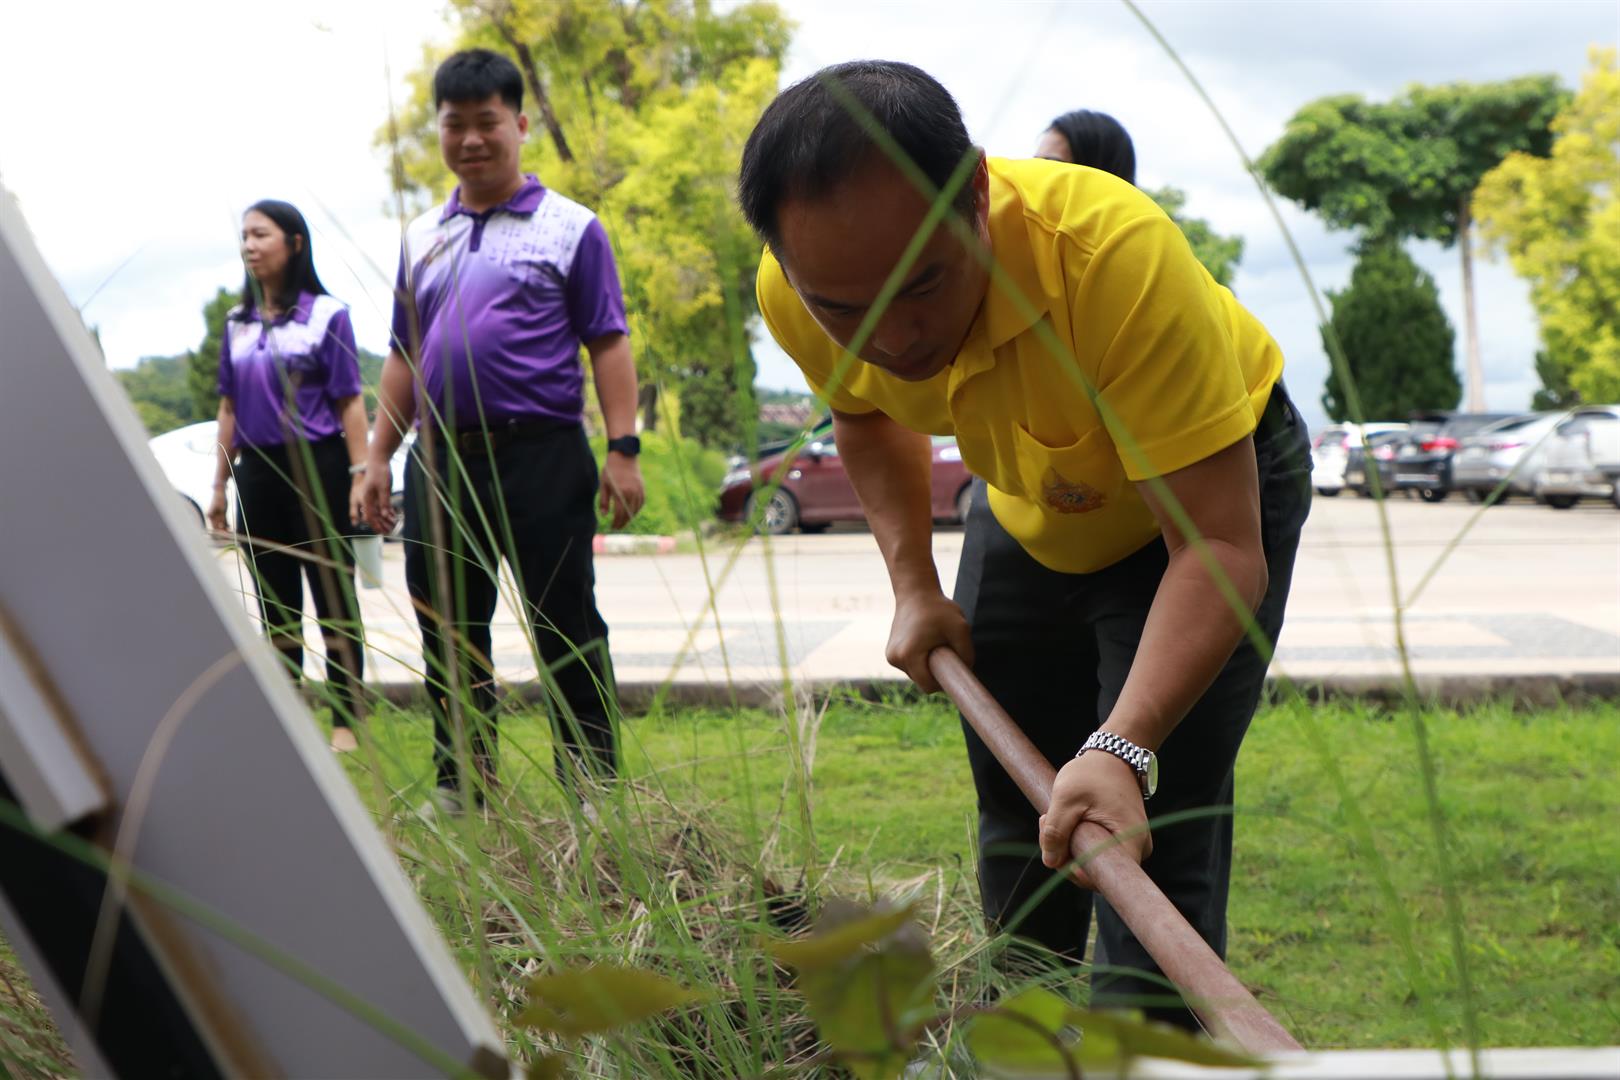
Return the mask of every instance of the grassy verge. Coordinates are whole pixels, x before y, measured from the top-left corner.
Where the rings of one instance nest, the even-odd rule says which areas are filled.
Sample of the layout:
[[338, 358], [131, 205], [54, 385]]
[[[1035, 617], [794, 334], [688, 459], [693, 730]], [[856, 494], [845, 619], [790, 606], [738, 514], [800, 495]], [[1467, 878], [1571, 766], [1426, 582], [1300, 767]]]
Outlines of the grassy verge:
[[[635, 719], [625, 728], [626, 767], [634, 782], [603, 802], [604, 827], [591, 828], [552, 783], [548, 731], [531, 715], [503, 720], [503, 798], [493, 816], [448, 825], [419, 818], [429, 742], [425, 715], [378, 716], [364, 752], [345, 761], [474, 982], [505, 1018], [523, 1001], [523, 977], [543, 967], [609, 958], [648, 964], [717, 990], [711, 1003], [684, 1019], [582, 1049], [574, 1064], [582, 1074], [758, 1075], [808, 1060], [814, 1042], [781, 975], [759, 960], [759, 939], [790, 927], [824, 895], [898, 895], [918, 902], [953, 1003], [973, 999], [993, 983], [972, 874], [973, 799], [955, 715], [935, 702], [835, 703], [791, 718], [811, 760], [810, 815], [801, 813], [784, 718], [761, 712], [684, 711]], [[1241, 759], [1229, 964], [1309, 1047], [1422, 1045], [1431, 1042], [1431, 1014], [1455, 1040], [1463, 1027], [1420, 783], [1405, 722], [1377, 709], [1344, 705], [1271, 707], [1258, 715]], [[1609, 1043], [1620, 1026], [1620, 870], [1612, 824], [1620, 818], [1620, 708], [1604, 706], [1522, 713], [1503, 707], [1428, 714], [1487, 1044], [1553, 1045]], [[0, 1061], [35, 1076], [16, 1034], [40, 1029], [0, 986]], [[1324, 765], [1331, 759], [1372, 832], [1374, 855], [1354, 843], [1349, 816]], [[1375, 870], [1381, 866], [1413, 931], [1415, 979]], [[541, 1046], [513, 1030], [513, 1050], [526, 1058]], [[1426, 1006], [1413, 992], [1419, 982], [1433, 989]]]
[[[1414, 928], [1419, 962], [1450, 1038], [1460, 1039], [1461, 1026], [1430, 839], [1408, 725], [1386, 710], [1339, 704], [1314, 708], [1277, 706], [1258, 715], [1239, 765], [1237, 850], [1231, 913], [1230, 964], [1310, 1046], [1419, 1046], [1431, 1040], [1368, 857], [1352, 841], [1344, 808], [1305, 727], [1314, 723], [1374, 833], [1377, 854]], [[1620, 817], [1620, 709], [1610, 706], [1523, 713], [1501, 706], [1427, 714], [1456, 864], [1466, 899], [1467, 935], [1489, 1043], [1499, 1045], [1589, 1044], [1610, 1041], [1620, 1026], [1620, 865], [1613, 825]], [[917, 888], [923, 880], [957, 902], [944, 904], [954, 943], [971, 948], [976, 934], [972, 869], [973, 796], [955, 714], [935, 702], [834, 703], [819, 714], [811, 794], [815, 848], [837, 888]], [[803, 840], [789, 785], [790, 759], [781, 719], [760, 713], [687, 712], [631, 721], [626, 738], [628, 770], [675, 806], [688, 807], [767, 849], [777, 866], [791, 866]], [[548, 771], [549, 737], [536, 722], [516, 718], [503, 729], [517, 749], [516, 782], [534, 783]], [[426, 722], [412, 721], [398, 726], [402, 762], [415, 776], [426, 753]]]

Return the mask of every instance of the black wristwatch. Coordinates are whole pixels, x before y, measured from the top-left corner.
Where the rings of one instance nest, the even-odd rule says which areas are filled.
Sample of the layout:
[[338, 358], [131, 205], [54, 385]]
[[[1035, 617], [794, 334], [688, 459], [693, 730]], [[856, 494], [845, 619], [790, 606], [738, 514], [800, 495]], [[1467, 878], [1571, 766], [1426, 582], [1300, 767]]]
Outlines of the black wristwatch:
[[611, 452], [617, 452], [625, 456], [633, 458], [637, 457], [641, 450], [641, 443], [639, 437], [634, 435], [629, 435], [607, 440], [606, 449]]

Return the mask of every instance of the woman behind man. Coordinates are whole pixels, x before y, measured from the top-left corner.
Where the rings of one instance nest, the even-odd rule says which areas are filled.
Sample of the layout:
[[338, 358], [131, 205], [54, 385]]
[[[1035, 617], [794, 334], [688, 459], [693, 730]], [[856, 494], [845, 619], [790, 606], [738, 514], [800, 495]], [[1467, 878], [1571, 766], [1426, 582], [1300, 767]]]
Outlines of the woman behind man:
[[308, 578], [325, 643], [327, 686], [332, 699], [332, 749], [343, 753], [356, 747], [353, 731], [363, 670], [360, 616], [354, 592], [354, 555], [346, 539], [351, 486], [364, 481], [367, 421], [353, 331], [346, 306], [329, 295], [315, 273], [308, 225], [294, 205], [263, 199], [242, 216], [241, 251], [246, 271], [240, 301], [227, 318], [219, 366], [218, 465], [208, 517], [211, 528], [226, 530], [226, 481], [234, 475], [237, 488], [237, 528], [250, 541], [245, 548], [266, 633], [297, 677], [303, 669], [301, 573]]
[[1035, 153], [1035, 157], [1086, 166], [1108, 172], [1134, 185], [1136, 163], [1133, 143], [1126, 129], [1113, 117], [1105, 113], [1081, 109], [1066, 113], [1056, 118], [1040, 136]]

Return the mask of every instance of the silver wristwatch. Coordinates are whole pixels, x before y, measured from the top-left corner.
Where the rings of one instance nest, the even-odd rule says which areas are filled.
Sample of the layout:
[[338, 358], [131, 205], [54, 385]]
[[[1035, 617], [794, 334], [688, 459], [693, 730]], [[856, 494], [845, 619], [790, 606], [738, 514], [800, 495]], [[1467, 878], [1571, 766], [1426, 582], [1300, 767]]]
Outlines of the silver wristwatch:
[[1138, 778], [1144, 800], [1150, 799], [1158, 787], [1158, 760], [1154, 753], [1124, 738], [1109, 732], [1099, 730], [1091, 734], [1076, 755], [1077, 759], [1089, 750], [1100, 750], [1118, 757], [1132, 767]]

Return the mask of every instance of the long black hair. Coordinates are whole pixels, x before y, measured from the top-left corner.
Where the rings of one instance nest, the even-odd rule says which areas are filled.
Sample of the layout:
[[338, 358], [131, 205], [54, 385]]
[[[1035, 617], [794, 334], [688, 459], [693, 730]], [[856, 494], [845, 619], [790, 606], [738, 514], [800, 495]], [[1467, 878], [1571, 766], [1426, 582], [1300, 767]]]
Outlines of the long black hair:
[[[320, 281], [314, 267], [310, 234], [306, 219], [293, 204], [280, 200], [266, 199], [255, 203], [243, 213], [258, 212], [270, 219], [284, 233], [290, 256], [283, 274], [280, 293], [271, 300], [281, 312], [291, 311], [302, 293], [325, 295], [328, 291]], [[240, 301], [244, 318], [256, 311], [259, 286], [251, 274], [245, 271]]]
[[1106, 113], [1082, 109], [1063, 114], [1053, 120], [1049, 127], [1064, 137], [1068, 144], [1073, 163], [1108, 172], [1134, 184], [1136, 163], [1133, 141], [1123, 125]]

